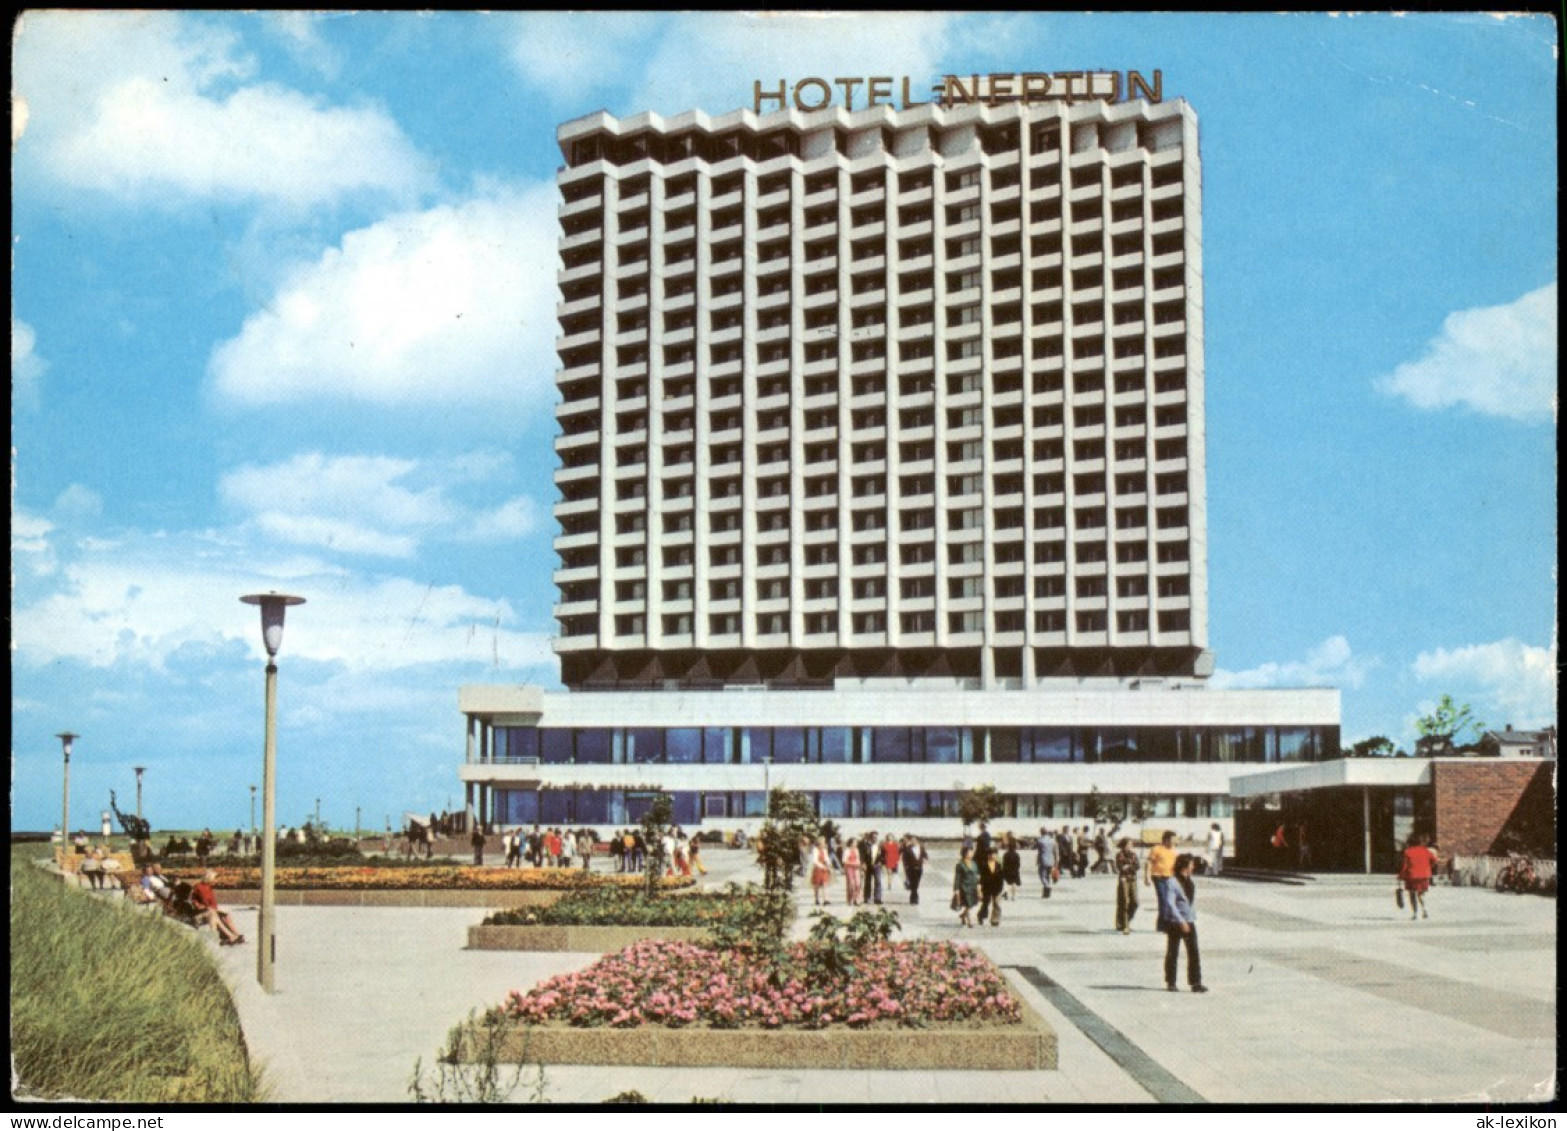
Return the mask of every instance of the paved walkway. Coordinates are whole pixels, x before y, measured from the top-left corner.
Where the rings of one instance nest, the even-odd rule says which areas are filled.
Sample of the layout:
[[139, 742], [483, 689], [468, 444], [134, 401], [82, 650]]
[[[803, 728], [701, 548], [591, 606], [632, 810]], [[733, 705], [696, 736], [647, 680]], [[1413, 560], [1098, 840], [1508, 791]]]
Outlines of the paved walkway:
[[[905, 925], [904, 937], [958, 938], [982, 946], [1060, 1035], [1060, 1070], [1052, 1072], [878, 1072], [554, 1066], [524, 1070], [513, 1100], [592, 1103], [631, 1089], [656, 1102], [687, 1103], [696, 1098], [758, 1103], [1258, 1103], [1539, 1102], [1556, 1096], [1556, 901], [1439, 887], [1430, 896], [1431, 919], [1413, 922], [1394, 906], [1391, 879], [1323, 878], [1303, 888], [1199, 877], [1197, 902], [1207, 996], [1165, 993], [1162, 982], [1163, 937], [1154, 931], [1150, 889], [1130, 937], [1112, 930], [1113, 881], [1104, 875], [1064, 882], [1047, 902], [1033, 886], [1005, 906], [1002, 926], [961, 929], [947, 909], [950, 856], [939, 853], [927, 874], [924, 904], [910, 908], [901, 889], [887, 895]], [[468, 951], [464, 931], [483, 916], [477, 909], [279, 908], [278, 994], [268, 998], [255, 986], [255, 909], [234, 909], [251, 945], [214, 950], [231, 984], [251, 1051], [264, 1064], [274, 1101], [308, 1103], [406, 1102], [416, 1060], [422, 1060], [429, 1092], [435, 1056], [452, 1025], [542, 978], [591, 964], [597, 955]], [[710, 882], [751, 877], [745, 853], [709, 852]], [[833, 888], [832, 913], [845, 914], [840, 883]], [[802, 930], [811, 899], [802, 892]]]

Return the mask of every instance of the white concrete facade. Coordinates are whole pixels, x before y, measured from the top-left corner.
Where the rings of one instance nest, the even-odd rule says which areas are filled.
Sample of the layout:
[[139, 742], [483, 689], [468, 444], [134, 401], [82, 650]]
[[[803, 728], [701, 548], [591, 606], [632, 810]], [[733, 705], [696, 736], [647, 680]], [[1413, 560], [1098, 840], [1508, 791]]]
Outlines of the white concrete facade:
[[1200, 177], [1196, 118], [1183, 102], [1085, 103], [707, 114], [590, 116], [561, 127], [560, 490], [558, 645], [569, 687], [768, 682], [800, 685], [879, 673], [951, 676], [973, 687], [1028, 687], [1056, 675], [1208, 675]]

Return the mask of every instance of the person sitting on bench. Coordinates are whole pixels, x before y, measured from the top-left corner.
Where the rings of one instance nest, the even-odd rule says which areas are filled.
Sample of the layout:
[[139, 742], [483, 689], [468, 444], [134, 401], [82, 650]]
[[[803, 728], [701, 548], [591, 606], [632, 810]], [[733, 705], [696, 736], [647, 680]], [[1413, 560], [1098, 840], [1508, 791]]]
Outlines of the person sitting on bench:
[[234, 925], [230, 917], [219, 908], [211, 883], [216, 877], [215, 871], [207, 868], [201, 880], [192, 887], [191, 901], [197, 909], [197, 919], [211, 925], [218, 934], [221, 945], [237, 945], [246, 941]]

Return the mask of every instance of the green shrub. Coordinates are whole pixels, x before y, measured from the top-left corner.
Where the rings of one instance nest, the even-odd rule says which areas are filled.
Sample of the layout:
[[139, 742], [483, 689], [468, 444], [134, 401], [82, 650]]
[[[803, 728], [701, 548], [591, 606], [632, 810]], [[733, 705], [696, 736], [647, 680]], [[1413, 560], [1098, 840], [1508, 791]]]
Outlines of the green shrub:
[[483, 920], [485, 926], [546, 925], [606, 926], [708, 927], [715, 937], [744, 939], [761, 933], [780, 938], [792, 915], [792, 903], [786, 895], [731, 884], [726, 892], [710, 892], [649, 899], [643, 892], [621, 889], [570, 891], [552, 906], [517, 908], [494, 912]]
[[159, 917], [69, 889], [27, 862], [25, 849], [13, 851], [10, 878], [11, 1027], [15, 1089], [21, 1095], [137, 1103], [251, 1104], [263, 1098], [260, 1080], [248, 1062], [236, 1011], [210, 953], [192, 931]]

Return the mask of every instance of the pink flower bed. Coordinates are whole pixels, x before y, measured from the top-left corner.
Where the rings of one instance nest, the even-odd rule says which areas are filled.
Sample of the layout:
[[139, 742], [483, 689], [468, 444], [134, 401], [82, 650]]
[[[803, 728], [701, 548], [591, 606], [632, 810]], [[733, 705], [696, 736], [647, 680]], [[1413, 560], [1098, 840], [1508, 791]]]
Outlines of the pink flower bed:
[[[633, 945], [577, 973], [553, 978], [525, 994], [513, 991], [501, 1008], [504, 1015], [527, 1024], [562, 1023], [577, 1027], [692, 1026], [820, 1029], [831, 1025], [870, 1026], [1008, 1025], [1021, 1022], [1020, 1010], [999, 972], [982, 954], [965, 946], [927, 941], [875, 943], [856, 958], [857, 976], [828, 985], [808, 984], [798, 976], [772, 986], [767, 968], [741, 952], [716, 950], [689, 943], [648, 940]], [[790, 966], [803, 968], [803, 945], [794, 946]]]

